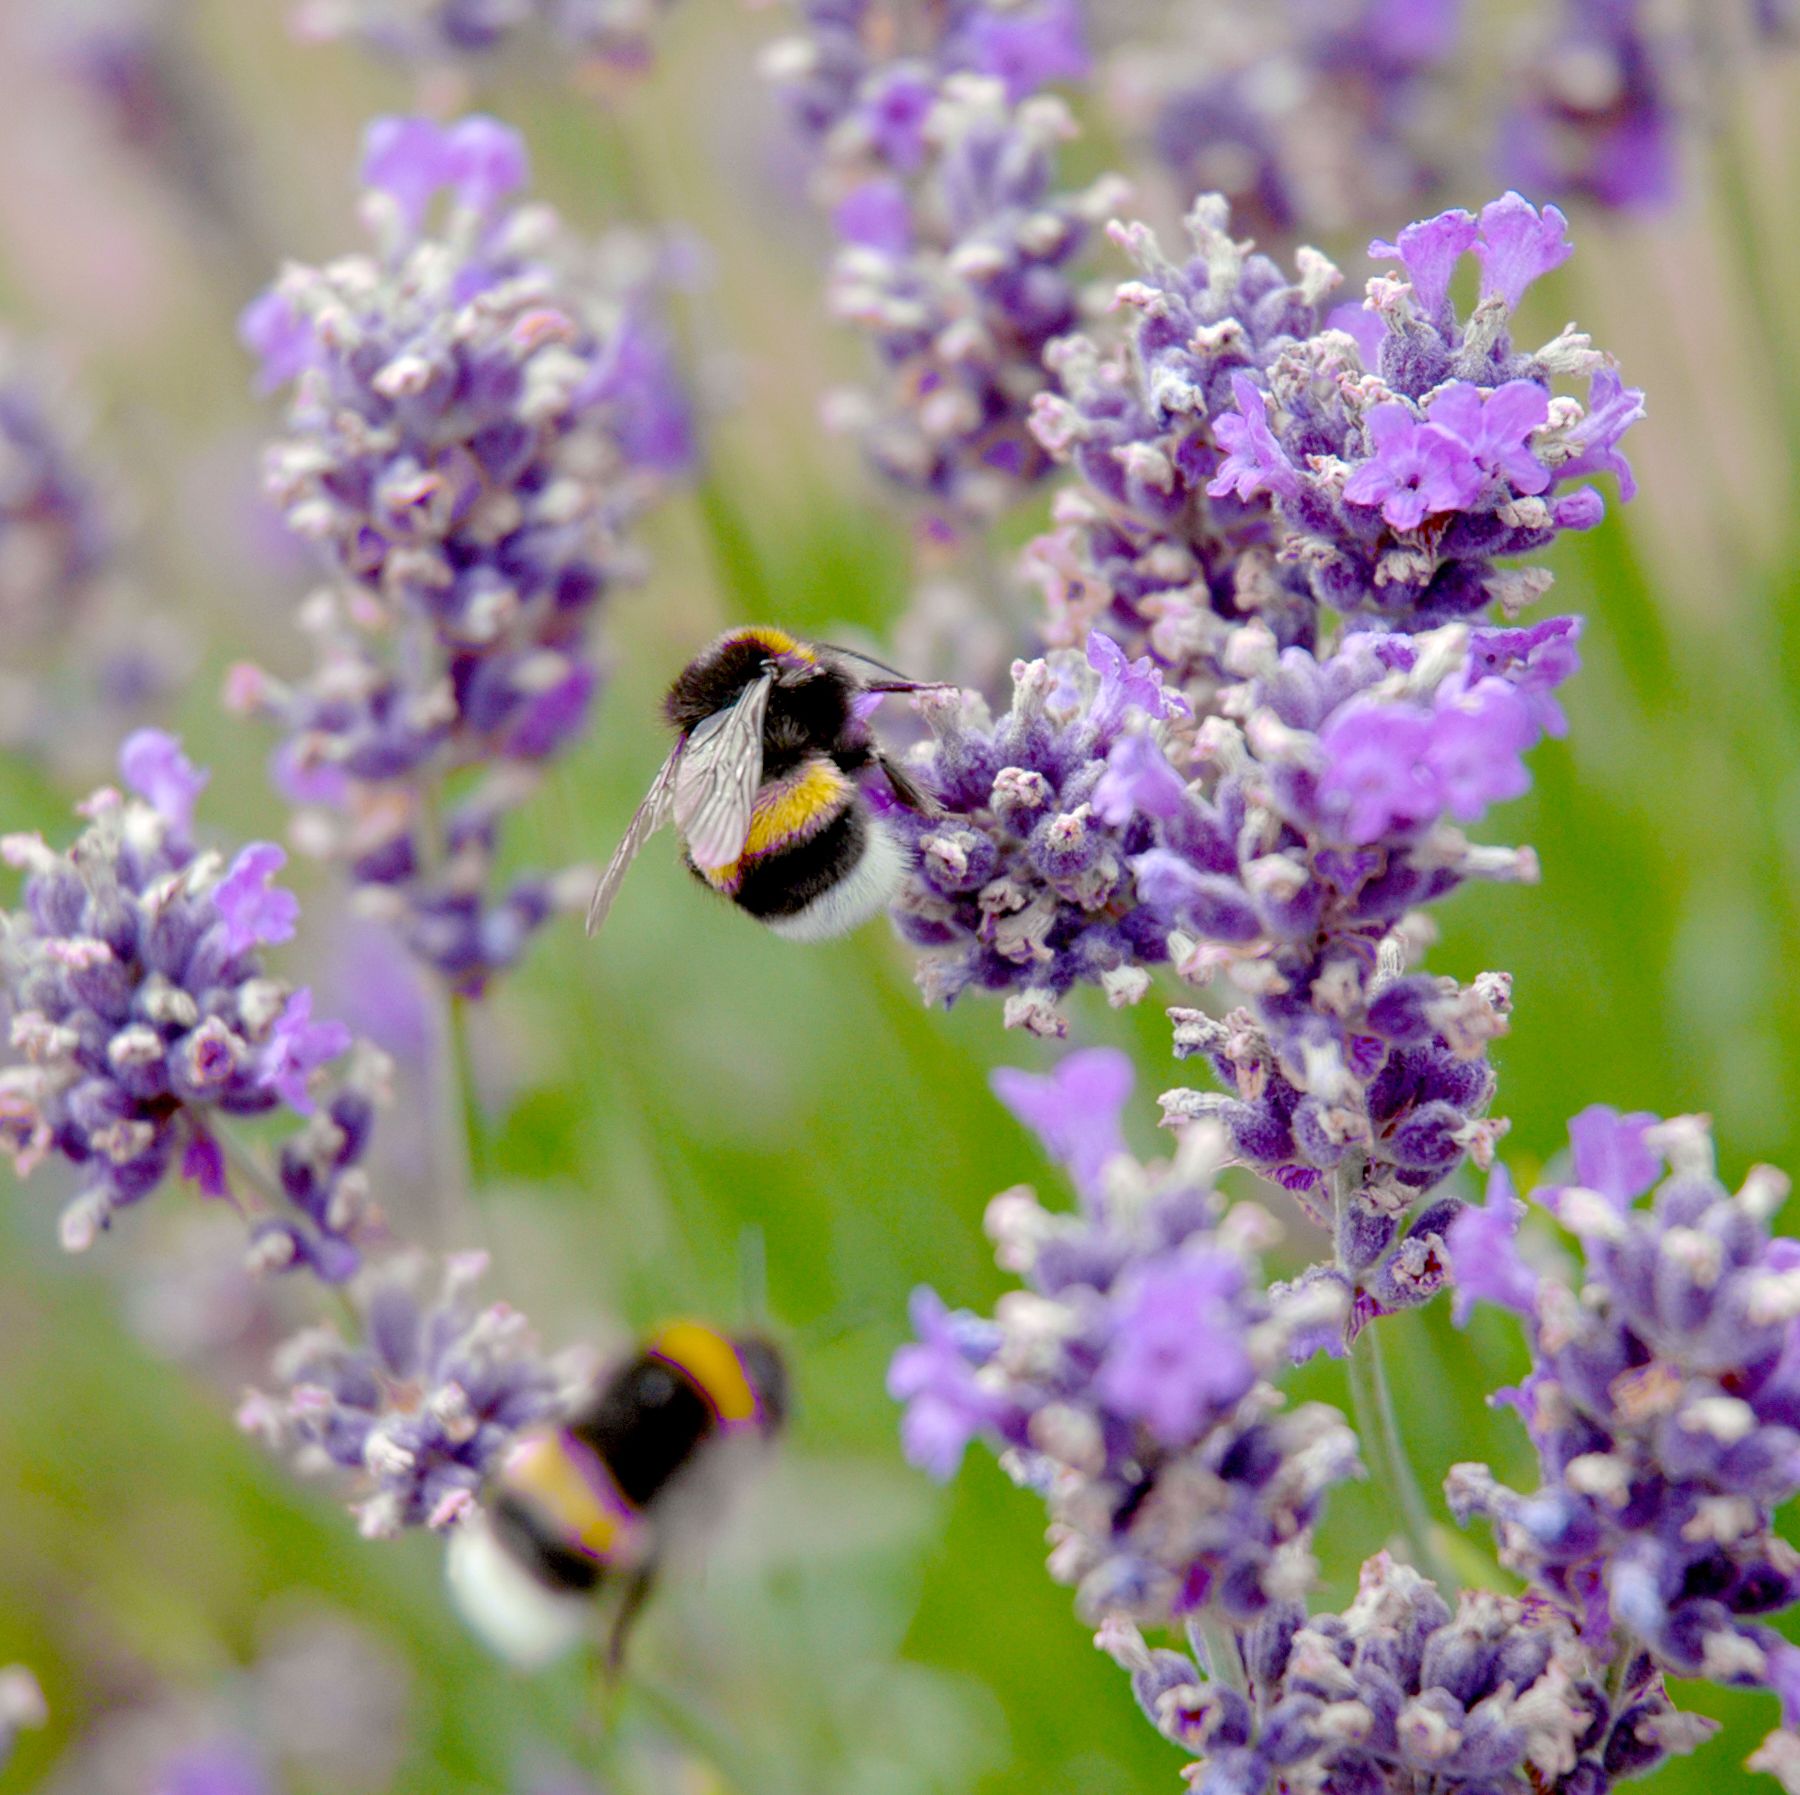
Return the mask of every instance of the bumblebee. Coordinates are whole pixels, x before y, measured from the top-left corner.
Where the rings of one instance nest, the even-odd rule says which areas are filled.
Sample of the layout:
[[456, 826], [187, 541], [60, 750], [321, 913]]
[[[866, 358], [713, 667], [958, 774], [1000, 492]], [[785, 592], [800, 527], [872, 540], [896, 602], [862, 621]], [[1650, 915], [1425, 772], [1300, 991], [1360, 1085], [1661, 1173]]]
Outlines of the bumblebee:
[[[859, 774], [876, 767], [901, 806], [935, 815], [939, 808], [873, 741], [865, 717], [879, 695], [930, 689], [849, 650], [808, 643], [772, 626], [730, 630], [711, 644], [673, 681], [663, 709], [678, 738], [596, 888], [586, 925], [591, 936], [603, 923], [631, 862], [652, 834], [671, 820], [683, 839], [687, 865], [703, 882], [782, 936], [807, 942], [843, 934], [876, 914], [895, 894], [908, 867], [908, 851], [859, 783]], [[857, 669], [858, 662], [891, 678], [868, 680]]]
[[587, 1633], [597, 1603], [616, 1593], [607, 1662], [618, 1668], [630, 1629], [652, 1589], [659, 1565], [715, 1516], [730, 1488], [780, 1433], [788, 1410], [787, 1373], [779, 1349], [759, 1337], [731, 1338], [699, 1322], [682, 1321], [663, 1328], [560, 1423], [522, 1431], [491, 1475], [475, 1510], [459, 1522], [450, 1542], [448, 1573], [452, 1594], [469, 1625], [494, 1651], [522, 1668], [535, 1668], [565, 1653]]

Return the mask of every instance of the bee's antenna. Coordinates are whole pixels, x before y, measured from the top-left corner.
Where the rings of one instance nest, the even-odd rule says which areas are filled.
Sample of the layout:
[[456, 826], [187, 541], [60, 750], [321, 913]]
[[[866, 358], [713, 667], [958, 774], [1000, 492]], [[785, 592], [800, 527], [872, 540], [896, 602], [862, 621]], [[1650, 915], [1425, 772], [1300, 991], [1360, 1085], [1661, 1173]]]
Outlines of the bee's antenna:
[[816, 646], [866, 665], [893, 676], [897, 680], [904, 682], [901, 686], [893, 688], [870, 688], [878, 689], [911, 690], [917, 683], [909, 680], [900, 670], [873, 656], [858, 650], [829, 642], [818, 642]]

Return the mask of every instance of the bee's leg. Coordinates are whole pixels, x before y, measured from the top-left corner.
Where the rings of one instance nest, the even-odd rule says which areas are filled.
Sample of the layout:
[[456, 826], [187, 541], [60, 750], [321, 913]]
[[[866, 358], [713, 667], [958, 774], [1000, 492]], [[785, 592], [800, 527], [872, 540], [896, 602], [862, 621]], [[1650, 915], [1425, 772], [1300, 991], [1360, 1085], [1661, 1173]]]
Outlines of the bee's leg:
[[630, 1635], [653, 1589], [656, 1575], [656, 1564], [653, 1560], [629, 1573], [625, 1579], [618, 1607], [608, 1632], [605, 1655], [606, 1672], [609, 1679], [616, 1679], [622, 1669]]
[[919, 786], [899, 764], [887, 755], [877, 751], [875, 759], [898, 801], [905, 807], [928, 818], [944, 815], [944, 808], [936, 798]]
[[867, 692], [879, 694], [903, 694], [923, 691], [960, 690], [953, 682], [923, 682], [898, 679], [865, 685], [862, 689]]

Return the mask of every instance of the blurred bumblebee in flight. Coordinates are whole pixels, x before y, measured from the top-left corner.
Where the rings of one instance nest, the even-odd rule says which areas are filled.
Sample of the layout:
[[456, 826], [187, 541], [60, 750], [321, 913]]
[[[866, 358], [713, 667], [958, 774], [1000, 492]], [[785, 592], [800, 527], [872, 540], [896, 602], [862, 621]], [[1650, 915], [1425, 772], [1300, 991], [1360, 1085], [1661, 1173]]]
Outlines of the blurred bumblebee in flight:
[[784, 1360], [775, 1345], [760, 1337], [731, 1338], [699, 1322], [683, 1321], [661, 1329], [563, 1421], [522, 1431], [489, 1479], [476, 1508], [459, 1523], [450, 1540], [448, 1572], [452, 1593], [466, 1620], [492, 1649], [521, 1668], [536, 1668], [565, 1653], [587, 1635], [600, 1607], [612, 1604], [607, 1660], [613, 1670], [621, 1664], [629, 1633], [662, 1565], [690, 1550], [716, 1520], [725, 1498], [780, 1434], [788, 1410], [788, 1382]]

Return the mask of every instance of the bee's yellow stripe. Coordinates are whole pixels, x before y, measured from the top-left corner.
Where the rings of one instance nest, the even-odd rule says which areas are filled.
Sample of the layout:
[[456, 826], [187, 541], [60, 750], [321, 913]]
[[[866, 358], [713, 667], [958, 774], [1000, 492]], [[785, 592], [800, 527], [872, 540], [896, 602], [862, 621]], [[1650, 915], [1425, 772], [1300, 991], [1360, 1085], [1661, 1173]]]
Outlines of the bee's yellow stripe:
[[606, 1563], [619, 1556], [623, 1546], [635, 1542], [637, 1516], [594, 1451], [563, 1430], [525, 1436], [508, 1453], [501, 1472], [505, 1486], [532, 1506], [548, 1525], [557, 1541], [598, 1562]]
[[758, 1412], [759, 1400], [732, 1342], [701, 1322], [683, 1321], [665, 1326], [650, 1340], [648, 1350], [684, 1373], [695, 1385], [723, 1424], [753, 1422]]
[[727, 640], [752, 642], [771, 654], [795, 657], [807, 662], [813, 662], [818, 658], [813, 650], [794, 636], [774, 626], [752, 626], [730, 633]]
[[852, 790], [851, 780], [831, 761], [821, 756], [809, 760], [792, 776], [764, 785], [755, 798], [748, 834], [739, 859], [723, 867], [700, 870], [710, 884], [729, 895], [737, 891], [748, 863], [760, 856], [788, 845], [831, 820]]

